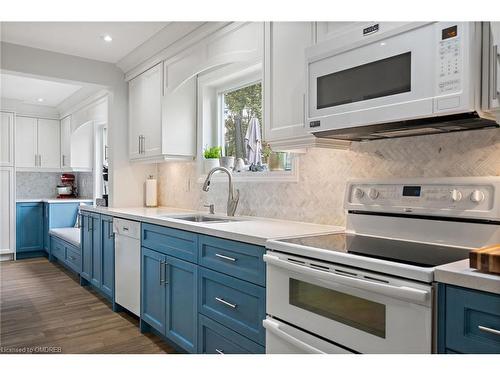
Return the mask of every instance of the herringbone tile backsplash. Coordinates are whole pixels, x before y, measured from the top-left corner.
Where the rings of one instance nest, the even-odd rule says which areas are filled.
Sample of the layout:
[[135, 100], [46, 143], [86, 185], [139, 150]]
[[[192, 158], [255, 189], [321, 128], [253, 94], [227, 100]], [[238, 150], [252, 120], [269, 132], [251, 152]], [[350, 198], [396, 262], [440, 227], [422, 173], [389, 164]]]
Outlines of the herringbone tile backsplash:
[[[350, 150], [312, 149], [305, 154], [299, 156], [299, 182], [240, 182], [235, 184], [240, 191], [240, 201], [237, 214], [294, 220], [327, 224], [345, 225], [345, 217], [343, 206], [343, 200], [346, 182], [352, 178], [481, 176], [500, 176], [500, 130], [494, 129], [428, 136], [394, 139], [353, 144]], [[227, 185], [223, 183], [214, 185], [208, 193], [202, 192], [198, 178], [195, 163], [170, 162], [159, 165], [159, 201], [160, 205], [205, 210], [203, 203], [215, 203], [217, 213], [226, 213]]]

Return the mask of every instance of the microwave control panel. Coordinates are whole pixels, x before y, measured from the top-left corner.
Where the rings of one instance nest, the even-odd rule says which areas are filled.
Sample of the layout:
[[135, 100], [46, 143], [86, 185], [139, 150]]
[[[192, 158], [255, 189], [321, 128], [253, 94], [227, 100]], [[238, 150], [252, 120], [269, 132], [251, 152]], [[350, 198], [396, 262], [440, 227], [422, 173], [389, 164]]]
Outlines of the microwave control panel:
[[456, 25], [443, 29], [439, 34], [438, 58], [439, 60], [438, 93], [443, 94], [452, 93], [460, 90], [461, 84], [461, 44], [458, 26]]

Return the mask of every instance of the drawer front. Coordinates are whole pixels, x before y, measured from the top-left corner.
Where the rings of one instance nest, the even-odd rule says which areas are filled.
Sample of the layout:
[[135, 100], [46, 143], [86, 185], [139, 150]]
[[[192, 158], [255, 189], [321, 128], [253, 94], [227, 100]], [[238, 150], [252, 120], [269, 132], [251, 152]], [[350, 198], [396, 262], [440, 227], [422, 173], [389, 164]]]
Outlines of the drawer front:
[[142, 224], [142, 246], [162, 253], [168, 255], [192, 262], [193, 263], [197, 263], [197, 235], [193, 233], [161, 226], [148, 224]]
[[452, 350], [463, 353], [500, 353], [500, 295], [491, 294], [452, 286], [446, 286], [446, 347]]
[[65, 246], [63, 242], [56, 238], [52, 236], [51, 237], [50, 241], [51, 245], [51, 255], [56, 258], [64, 262], [65, 260]]
[[199, 238], [199, 245], [198, 260], [199, 264], [211, 269], [260, 285], [265, 286], [265, 264], [262, 257], [266, 250], [262, 247], [224, 239], [201, 235]]
[[113, 226], [113, 232], [119, 235], [127, 236], [136, 239], [140, 239], [141, 233], [141, 223], [139, 222], [132, 221], [119, 218], [114, 218], [107, 216], [102, 215], [102, 219], [107, 221], [111, 221]]
[[199, 314], [199, 353], [204, 354], [265, 354], [265, 348], [239, 334], [208, 318], [201, 314]]
[[265, 341], [265, 332], [262, 323], [265, 317], [265, 288], [216, 272], [200, 267], [199, 270], [199, 312], [256, 342], [263, 345]]
[[66, 256], [65, 260], [67, 265], [73, 270], [78, 273], [82, 272], [81, 271], [81, 257], [79, 249], [73, 246], [67, 244], [66, 249]]

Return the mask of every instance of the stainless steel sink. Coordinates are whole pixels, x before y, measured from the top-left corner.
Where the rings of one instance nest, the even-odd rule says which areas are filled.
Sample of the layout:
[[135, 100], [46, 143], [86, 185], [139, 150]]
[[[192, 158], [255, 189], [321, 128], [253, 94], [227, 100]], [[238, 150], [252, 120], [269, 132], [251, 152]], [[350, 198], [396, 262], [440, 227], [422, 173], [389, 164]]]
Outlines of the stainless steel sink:
[[163, 216], [165, 217], [174, 219], [187, 221], [199, 223], [220, 223], [236, 221], [242, 221], [238, 219], [237, 219], [222, 217], [213, 216], [205, 215], [196, 215], [178, 216], [171, 215], [167, 216]]

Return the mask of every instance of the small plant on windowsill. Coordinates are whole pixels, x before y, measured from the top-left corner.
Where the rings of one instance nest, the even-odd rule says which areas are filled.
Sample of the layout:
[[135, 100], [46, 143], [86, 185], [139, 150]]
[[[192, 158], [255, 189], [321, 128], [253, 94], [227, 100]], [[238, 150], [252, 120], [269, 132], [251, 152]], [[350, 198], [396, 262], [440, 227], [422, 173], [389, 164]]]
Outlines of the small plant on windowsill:
[[220, 166], [224, 167], [232, 171], [234, 167], [235, 163], [235, 156], [231, 154], [228, 147], [226, 146], [224, 150], [225, 150], [225, 156], [220, 156], [219, 160]]
[[219, 159], [221, 155], [221, 147], [219, 146], [216, 146], [212, 147], [206, 147], [203, 154], [204, 156], [204, 169], [205, 173], [207, 173], [212, 169], [218, 166], [219, 166]]
[[263, 141], [262, 144], [262, 156], [263, 164], [269, 165], [270, 157], [272, 153], [273, 152], [269, 143], [265, 141]]

